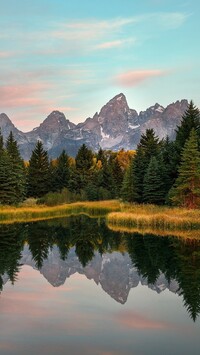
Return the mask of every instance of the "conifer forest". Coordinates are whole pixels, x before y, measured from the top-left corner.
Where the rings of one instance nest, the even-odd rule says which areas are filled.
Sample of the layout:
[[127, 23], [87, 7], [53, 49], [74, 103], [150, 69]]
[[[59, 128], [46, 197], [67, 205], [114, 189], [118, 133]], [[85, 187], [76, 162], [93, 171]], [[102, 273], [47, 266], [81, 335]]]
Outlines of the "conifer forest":
[[200, 204], [200, 112], [191, 101], [182, 119], [181, 123], [176, 130], [176, 137], [174, 141], [170, 141], [168, 137], [160, 141], [153, 129], [148, 129], [142, 135], [136, 151], [127, 151], [121, 150], [117, 152], [100, 149], [96, 153], [83, 144], [79, 149], [75, 158], [70, 157], [65, 150], [55, 160], [50, 160], [48, 153], [44, 150], [42, 142], [38, 141], [33, 151], [29, 161], [22, 161], [17, 143], [11, 131], [5, 143], [1, 134], [0, 137], [0, 205], [17, 205], [28, 198], [36, 198], [38, 203], [45, 203], [48, 196], [53, 196], [56, 205], [57, 196], [64, 196], [63, 202], [86, 201], [95, 201], [115, 199], [141, 204], [174, 205], [189, 208], [198, 208]]

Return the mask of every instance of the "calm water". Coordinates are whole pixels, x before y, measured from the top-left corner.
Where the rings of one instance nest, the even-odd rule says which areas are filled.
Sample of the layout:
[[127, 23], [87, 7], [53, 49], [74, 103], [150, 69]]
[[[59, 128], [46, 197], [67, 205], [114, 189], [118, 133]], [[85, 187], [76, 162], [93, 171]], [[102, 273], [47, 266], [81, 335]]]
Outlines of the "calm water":
[[86, 215], [46, 222], [0, 226], [0, 322], [1, 326], [0, 337], [0, 354], [73, 354], [104, 355], [181, 354], [200, 354], [200, 242], [193, 240], [187, 241], [171, 237], [161, 237], [113, 232], [108, 229], [103, 220], [89, 219]]

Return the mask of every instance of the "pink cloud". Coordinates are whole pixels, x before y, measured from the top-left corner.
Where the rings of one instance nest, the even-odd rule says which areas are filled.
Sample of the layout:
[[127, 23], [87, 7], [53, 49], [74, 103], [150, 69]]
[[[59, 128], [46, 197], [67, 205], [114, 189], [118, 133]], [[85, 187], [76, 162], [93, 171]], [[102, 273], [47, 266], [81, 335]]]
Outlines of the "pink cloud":
[[9, 58], [14, 56], [16, 55], [12, 52], [0, 51], [0, 59], [3, 58]]
[[127, 87], [131, 87], [139, 85], [140, 83], [149, 79], [152, 78], [164, 76], [168, 73], [167, 72], [166, 70], [161, 70], [157, 69], [155, 70], [142, 70], [130, 71], [123, 73], [119, 74], [115, 79], [115, 82], [119, 85]]
[[[73, 111], [77, 111], [80, 109], [78, 108], [67, 106], [57, 106], [57, 108], [56, 109], [60, 111], [70, 112]], [[52, 111], [55, 110], [55, 106], [52, 110]]]
[[32, 84], [8, 85], [0, 86], [0, 104], [2, 108], [12, 108], [31, 106], [39, 106], [43, 105], [48, 106], [52, 104], [52, 101], [45, 99], [41, 98], [43, 93], [48, 89], [50, 88], [50, 86], [46, 84], [40, 83], [30, 83]]
[[167, 329], [171, 327], [171, 325], [167, 323], [166, 322], [153, 320], [148, 317], [138, 313], [134, 312], [120, 312], [116, 317], [117, 321], [123, 326], [127, 327], [129, 329], [137, 329], [144, 330], [149, 329], [154, 330], [163, 329]]

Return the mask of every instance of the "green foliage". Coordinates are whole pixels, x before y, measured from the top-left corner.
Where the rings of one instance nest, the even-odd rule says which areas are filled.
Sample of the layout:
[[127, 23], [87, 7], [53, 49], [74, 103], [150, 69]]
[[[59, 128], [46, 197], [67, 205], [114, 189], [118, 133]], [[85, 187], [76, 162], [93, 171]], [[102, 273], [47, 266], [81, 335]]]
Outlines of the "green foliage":
[[97, 161], [101, 161], [102, 164], [105, 164], [106, 162], [106, 158], [105, 153], [102, 148], [100, 148], [97, 154]]
[[[123, 199], [127, 201], [140, 203], [144, 201], [144, 177], [151, 159], [154, 156], [158, 156], [160, 150], [161, 144], [159, 141], [158, 137], [155, 136], [155, 132], [151, 129], [147, 129], [145, 134], [142, 135], [140, 142], [136, 151], [136, 154], [131, 164], [130, 171], [127, 172], [124, 178], [122, 191], [122, 195]], [[131, 195], [129, 196], [129, 188]]]
[[152, 129], [147, 129], [144, 135], [142, 133], [140, 141], [139, 146], [142, 150], [144, 154], [144, 157], [145, 161], [149, 163], [152, 156], [156, 156], [159, 152], [160, 145], [159, 139], [155, 134], [154, 130]]
[[137, 201], [139, 200], [138, 187], [139, 183], [137, 180], [136, 168], [136, 164], [135, 162], [136, 156], [134, 159], [133, 157], [129, 167], [127, 168], [123, 181], [121, 192], [121, 196], [124, 201], [133, 202]]
[[1, 127], [0, 129], [0, 154], [3, 150], [4, 143], [3, 140], [3, 136], [1, 132]]
[[47, 193], [49, 191], [50, 183], [50, 176], [48, 156], [47, 151], [44, 150], [42, 142], [38, 141], [35, 148], [32, 153], [29, 163], [28, 174], [28, 192], [29, 196], [34, 197], [40, 197]]
[[192, 129], [194, 129], [196, 132], [198, 136], [198, 142], [199, 144], [200, 136], [200, 113], [198, 109], [197, 109], [192, 101], [189, 102], [188, 108], [182, 118], [181, 124], [177, 127], [176, 134], [176, 138], [175, 142], [179, 153], [179, 155], [189, 137]]
[[175, 181], [177, 173], [176, 157], [177, 155], [176, 147], [174, 142], [169, 140], [168, 136], [163, 142], [161, 149], [160, 157], [161, 163], [162, 161], [163, 179], [164, 184], [166, 199], [167, 204], [168, 202], [168, 193], [170, 189], [173, 185]]
[[162, 170], [160, 165], [157, 159], [153, 156], [151, 159], [147, 169], [147, 171], [144, 177], [144, 188], [143, 199], [145, 203], [156, 204], [163, 204], [164, 200], [165, 194], [164, 186], [162, 176]]
[[94, 183], [96, 182], [90, 181], [86, 187], [85, 190], [87, 198], [87, 200], [91, 201], [95, 201], [99, 199], [99, 195], [97, 185]]
[[54, 183], [54, 187], [55, 191], [60, 191], [64, 188], [67, 188], [69, 184], [70, 172], [69, 161], [69, 157], [66, 153], [64, 149], [58, 158], [57, 157], [55, 170], [54, 172], [55, 176]]
[[12, 168], [12, 163], [7, 151], [3, 150], [0, 154], [0, 204], [14, 204], [18, 201], [16, 201], [15, 184], [15, 179], [13, 179]]
[[70, 192], [68, 189], [64, 188], [61, 192], [50, 192], [38, 199], [37, 203], [39, 204], [43, 204], [47, 206], [54, 206], [77, 201], [81, 201], [82, 200], [81, 195]]
[[15, 199], [15, 203], [19, 203], [25, 199], [26, 189], [26, 179], [24, 163], [20, 155], [18, 147], [17, 142], [14, 138], [14, 137], [11, 131], [6, 142], [6, 148], [8, 155], [10, 159], [11, 166], [12, 182], [14, 186]]
[[176, 166], [176, 171], [175, 178], [179, 177], [178, 176], [178, 168], [180, 164], [181, 160], [181, 154], [185, 144], [189, 137], [192, 129], [196, 131], [198, 138], [198, 146], [200, 150], [200, 114], [199, 110], [195, 107], [192, 101], [189, 104], [187, 109], [185, 113], [182, 118], [181, 124], [177, 127], [176, 134], [175, 145], [176, 153], [174, 154], [173, 161], [175, 162]]
[[76, 165], [77, 170], [84, 172], [88, 171], [92, 167], [93, 163], [93, 155], [91, 150], [87, 148], [85, 144], [84, 144], [80, 147], [75, 159]]
[[115, 197], [118, 198], [120, 195], [120, 193], [122, 186], [124, 174], [122, 170], [117, 157], [116, 157], [113, 162], [111, 167], [112, 169], [112, 174], [113, 178], [114, 188]]
[[200, 153], [198, 149], [198, 137], [193, 127], [191, 131], [189, 138], [186, 142], [184, 148], [182, 152], [181, 163], [179, 169], [178, 168], [179, 175], [172, 190], [171, 189], [170, 195], [172, 202], [179, 205], [190, 208], [197, 208], [200, 204]]
[[103, 165], [98, 174], [97, 179], [97, 186], [99, 190], [99, 199], [110, 199], [114, 197], [115, 185], [114, 179], [112, 173], [112, 169], [108, 162], [106, 161]]

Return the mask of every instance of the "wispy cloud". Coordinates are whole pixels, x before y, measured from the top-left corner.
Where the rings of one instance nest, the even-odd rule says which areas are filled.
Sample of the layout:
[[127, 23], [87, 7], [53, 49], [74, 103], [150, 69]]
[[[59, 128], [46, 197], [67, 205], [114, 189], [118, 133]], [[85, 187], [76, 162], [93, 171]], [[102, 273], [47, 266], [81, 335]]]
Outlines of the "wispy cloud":
[[128, 71], [124, 73], [122, 73], [118, 75], [114, 78], [114, 82], [118, 85], [126, 87], [132, 87], [136, 86], [145, 81], [149, 79], [157, 77], [164, 76], [168, 73], [168, 71], [157, 69], [153, 70], [138, 70]]
[[105, 42], [98, 44], [93, 48], [96, 49], [110, 49], [115, 48], [122, 47], [129, 44], [133, 44], [136, 40], [135, 40], [131, 38], [128, 39], [116, 40]]
[[177, 12], [173, 12], [175, 13], [161, 13], [158, 18], [158, 21], [161, 26], [166, 28], [167, 29], [175, 29], [181, 27], [190, 15], [185, 13]]
[[124, 18], [105, 20], [93, 20], [89, 19], [86, 21], [76, 22], [76, 21], [69, 23], [58, 24], [57, 29], [50, 33], [50, 37], [58, 39], [62, 39], [66, 41], [71, 41], [69, 42], [78, 41], [93, 42], [102, 39], [111, 38], [115, 34], [120, 33], [126, 26], [131, 25], [139, 20], [135, 17], [133, 18]]

